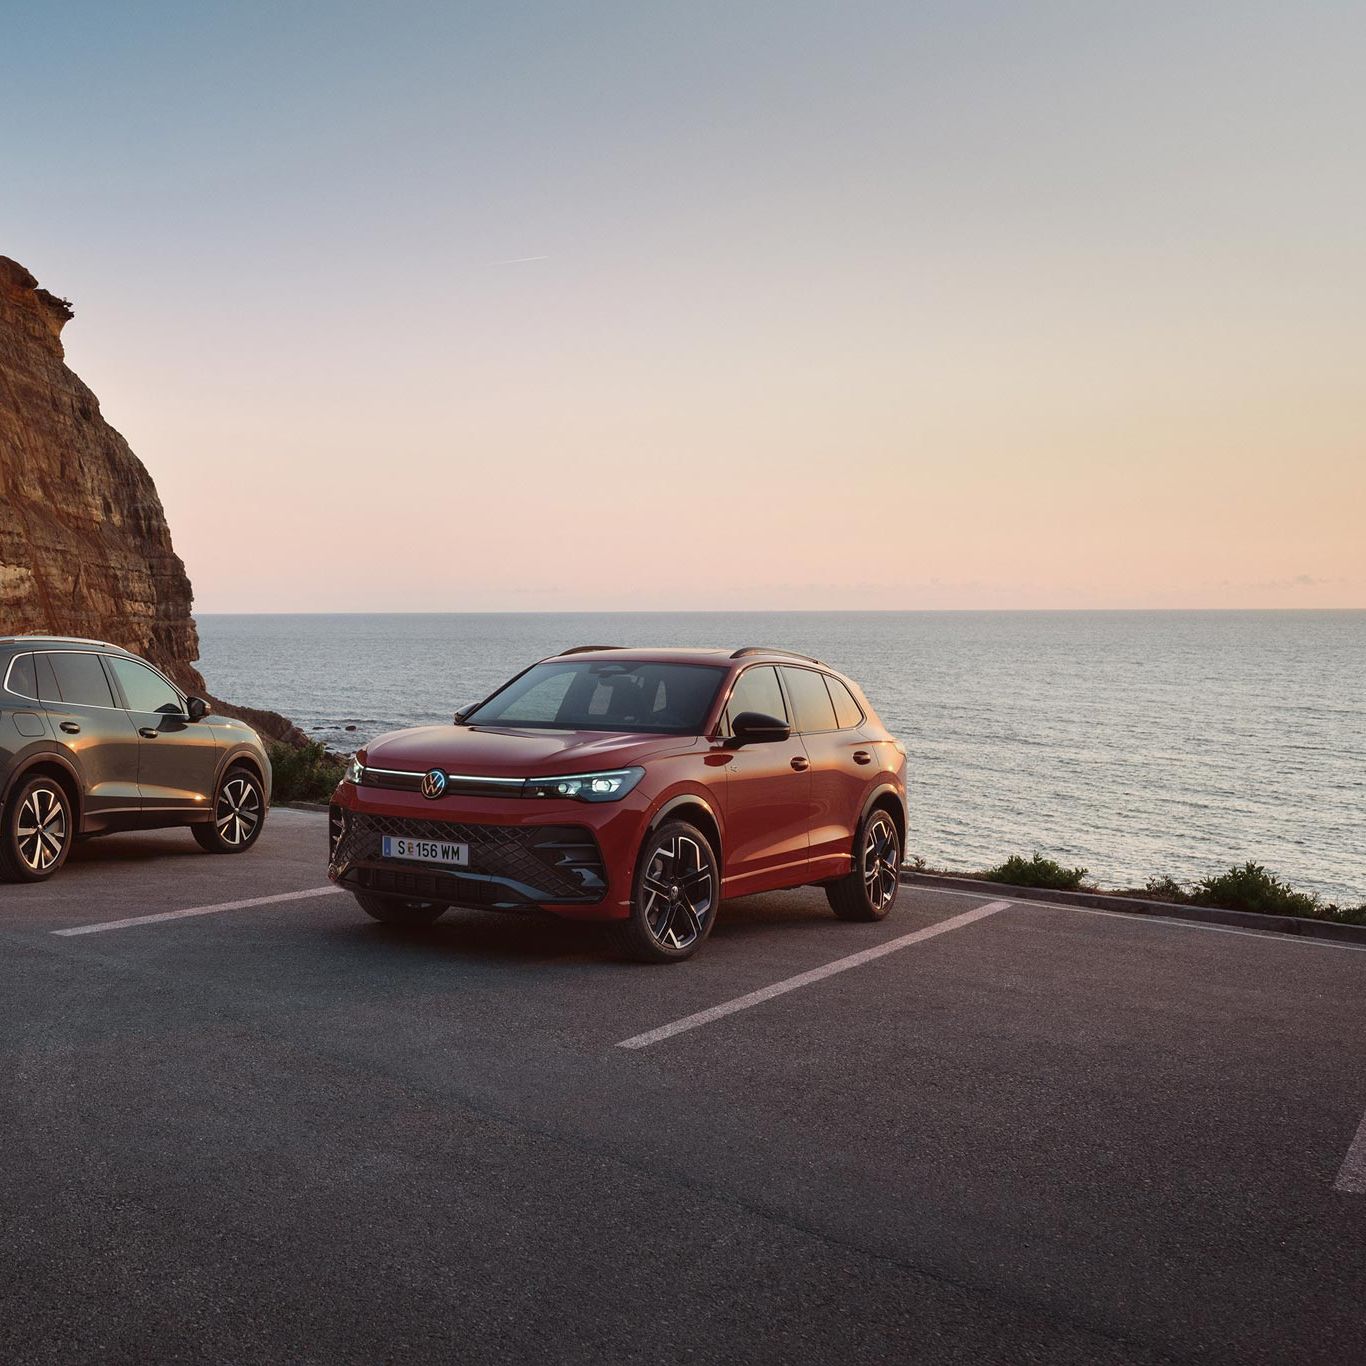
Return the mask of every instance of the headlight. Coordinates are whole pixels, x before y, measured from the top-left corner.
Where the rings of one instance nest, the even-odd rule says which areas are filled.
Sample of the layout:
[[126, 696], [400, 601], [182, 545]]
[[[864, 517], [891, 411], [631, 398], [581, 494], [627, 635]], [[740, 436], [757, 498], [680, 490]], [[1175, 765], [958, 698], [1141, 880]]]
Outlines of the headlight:
[[344, 772], [342, 781], [358, 785], [364, 782], [365, 768], [358, 755], [352, 756]]
[[594, 802], [606, 802], [619, 800], [630, 792], [644, 776], [644, 768], [633, 767], [627, 769], [552, 777], [526, 779], [524, 795], [528, 797], [569, 799]]

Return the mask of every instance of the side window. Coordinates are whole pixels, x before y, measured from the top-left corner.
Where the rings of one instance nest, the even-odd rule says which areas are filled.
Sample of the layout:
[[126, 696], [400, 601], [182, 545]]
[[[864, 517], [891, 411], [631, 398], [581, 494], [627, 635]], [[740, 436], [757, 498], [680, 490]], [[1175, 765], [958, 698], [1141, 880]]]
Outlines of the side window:
[[34, 700], [38, 700], [37, 681], [32, 654], [22, 654], [15, 657], [10, 666], [6, 682], [9, 691], [22, 697]]
[[35, 654], [33, 658], [37, 681], [38, 690], [37, 697], [46, 702], [60, 702], [62, 697], [51, 662], [51, 657], [47, 654]]
[[106, 657], [126, 698], [129, 710], [139, 712], [158, 713], [170, 715], [184, 715], [184, 710], [179, 695], [153, 670], [135, 661], [110, 656]]
[[775, 667], [770, 666], [754, 666], [744, 671], [735, 684], [726, 713], [726, 729], [729, 734], [732, 719], [744, 712], [755, 712], [782, 720], [788, 719]]
[[826, 675], [825, 680], [835, 710], [838, 727], [842, 729], [854, 728], [862, 724], [863, 718], [861, 709], [846, 686], [836, 678]]
[[795, 729], [806, 733], [835, 730], [836, 726], [835, 712], [821, 674], [808, 669], [783, 667], [782, 671], [784, 684], [795, 711]]
[[62, 700], [69, 703], [110, 708], [115, 705], [108, 683], [98, 656], [88, 652], [50, 652], [46, 657], [51, 665]]

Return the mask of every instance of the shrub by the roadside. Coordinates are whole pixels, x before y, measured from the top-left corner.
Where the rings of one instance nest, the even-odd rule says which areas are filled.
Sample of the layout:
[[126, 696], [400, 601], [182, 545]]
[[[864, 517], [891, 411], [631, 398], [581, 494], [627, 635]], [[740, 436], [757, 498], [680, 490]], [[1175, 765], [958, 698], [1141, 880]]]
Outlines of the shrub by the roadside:
[[1199, 881], [1187, 899], [1194, 904], [1246, 912], [1330, 920], [1351, 924], [1366, 924], [1366, 906], [1344, 907], [1321, 901], [1317, 895], [1297, 891], [1259, 864], [1249, 862]]
[[1088, 870], [1083, 867], [1068, 868], [1051, 859], [1042, 856], [1036, 852], [1029, 860], [1016, 854], [980, 875], [986, 880], [1020, 886], [1057, 890], [1076, 890], [1081, 887]]
[[269, 744], [269, 755], [273, 772], [272, 800], [277, 803], [299, 801], [326, 802], [339, 781], [347, 763], [346, 757], [328, 751], [321, 742], [312, 741], [298, 747], [277, 743]]

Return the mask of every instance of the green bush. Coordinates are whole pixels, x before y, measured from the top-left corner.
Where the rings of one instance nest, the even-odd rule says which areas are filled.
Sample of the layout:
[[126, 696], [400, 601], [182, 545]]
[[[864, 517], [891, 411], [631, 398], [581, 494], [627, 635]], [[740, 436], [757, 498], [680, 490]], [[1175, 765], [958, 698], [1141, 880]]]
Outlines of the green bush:
[[1155, 900], [1168, 901], [1179, 904], [1188, 902], [1190, 898], [1184, 887], [1175, 879], [1168, 875], [1149, 878], [1143, 889], [1144, 895]]
[[1055, 861], [1041, 856], [1037, 852], [1028, 860], [1018, 855], [1013, 855], [999, 865], [980, 874], [984, 880], [1021, 886], [1060, 890], [1076, 890], [1081, 887], [1088, 870], [1084, 867], [1066, 868]]
[[1311, 917], [1321, 914], [1323, 908], [1315, 895], [1296, 891], [1259, 864], [1249, 862], [1203, 879], [1196, 884], [1191, 899], [1195, 904], [1232, 910], [1277, 915]]
[[339, 781], [348, 761], [346, 757], [328, 751], [321, 742], [312, 741], [298, 747], [276, 742], [269, 745], [269, 755], [273, 771], [273, 801], [279, 803], [302, 801], [326, 802]]

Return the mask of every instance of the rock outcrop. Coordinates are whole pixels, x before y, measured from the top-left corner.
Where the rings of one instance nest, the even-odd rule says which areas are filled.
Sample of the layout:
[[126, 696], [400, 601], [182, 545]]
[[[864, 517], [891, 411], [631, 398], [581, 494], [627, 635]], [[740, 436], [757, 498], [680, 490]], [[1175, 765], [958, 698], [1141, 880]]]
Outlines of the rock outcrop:
[[[122, 436], [103, 419], [96, 396], [65, 364], [60, 332], [74, 314], [69, 302], [41, 289], [26, 268], [0, 255], [0, 633], [47, 632], [108, 640], [147, 657], [185, 689], [203, 695], [206, 684], [195, 666], [199, 653], [190, 582], [176, 552], [153, 480]], [[271, 713], [239, 711], [214, 701], [217, 709], [243, 715], [265, 733], [299, 742], [304, 738], [288, 721]]]

